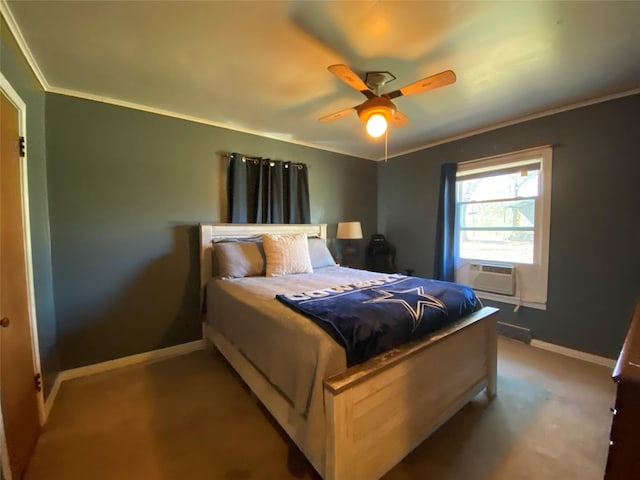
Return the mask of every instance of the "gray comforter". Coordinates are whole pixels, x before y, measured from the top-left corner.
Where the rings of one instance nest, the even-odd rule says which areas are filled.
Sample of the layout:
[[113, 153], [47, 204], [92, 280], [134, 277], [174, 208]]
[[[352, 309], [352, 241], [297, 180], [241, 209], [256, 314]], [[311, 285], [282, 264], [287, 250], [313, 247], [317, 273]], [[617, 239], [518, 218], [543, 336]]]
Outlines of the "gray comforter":
[[322, 395], [322, 380], [347, 369], [345, 350], [324, 331], [309, 319], [283, 305], [275, 299], [275, 294], [288, 294], [321, 289], [380, 277], [384, 274], [346, 268], [336, 266], [319, 269], [311, 274], [302, 274], [279, 277], [250, 277], [235, 279], [211, 279], [207, 286], [207, 302], [208, 322], [231, 342], [291, 403], [299, 414], [306, 415], [311, 403], [312, 395]]

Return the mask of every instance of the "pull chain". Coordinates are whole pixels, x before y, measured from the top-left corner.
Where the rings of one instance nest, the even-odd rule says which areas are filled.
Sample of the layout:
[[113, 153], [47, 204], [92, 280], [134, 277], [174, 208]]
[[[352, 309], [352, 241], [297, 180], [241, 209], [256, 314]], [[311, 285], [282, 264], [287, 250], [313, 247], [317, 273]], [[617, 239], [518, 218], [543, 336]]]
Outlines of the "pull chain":
[[385, 133], [385, 163], [387, 162], [388, 154], [388, 137], [389, 129], [388, 127]]

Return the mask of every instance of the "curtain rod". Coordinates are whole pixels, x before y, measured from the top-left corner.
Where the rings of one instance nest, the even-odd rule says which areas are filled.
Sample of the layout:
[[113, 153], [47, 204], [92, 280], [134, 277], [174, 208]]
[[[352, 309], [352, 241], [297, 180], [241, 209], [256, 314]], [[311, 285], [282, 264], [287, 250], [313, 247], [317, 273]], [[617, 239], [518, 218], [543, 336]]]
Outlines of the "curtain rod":
[[[261, 160], [264, 158], [260, 157], [251, 157], [243, 155], [241, 155], [241, 158], [244, 160]], [[224, 152], [220, 154], [223, 157], [230, 158], [233, 154], [234, 153]]]
[[[242, 161], [250, 160], [252, 161], [267, 160], [271, 160], [266, 158], [260, 157], [252, 157], [240, 154]], [[290, 163], [296, 166], [301, 166], [303, 165], [307, 167], [307, 169], [311, 169], [311, 167], [310, 166], [303, 163], [297, 162], [287, 162]], [[219, 155], [226, 158], [232, 158], [230, 157], [234, 154], [233, 153], [227, 152], [223, 152], [219, 154]], [[286, 162], [288, 161], [284, 161], [282, 162]]]

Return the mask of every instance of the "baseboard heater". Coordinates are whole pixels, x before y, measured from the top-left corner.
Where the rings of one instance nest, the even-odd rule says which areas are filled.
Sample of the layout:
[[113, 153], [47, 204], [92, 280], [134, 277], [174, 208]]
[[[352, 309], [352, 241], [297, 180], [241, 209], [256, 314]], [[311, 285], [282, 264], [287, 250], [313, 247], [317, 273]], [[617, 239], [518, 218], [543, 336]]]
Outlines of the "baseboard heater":
[[530, 344], [532, 339], [532, 334], [530, 329], [503, 322], [497, 322], [497, 333], [500, 335], [521, 341]]
[[480, 263], [473, 262], [469, 264], [470, 282], [472, 288], [486, 292], [512, 296], [515, 294], [515, 266], [502, 264]]

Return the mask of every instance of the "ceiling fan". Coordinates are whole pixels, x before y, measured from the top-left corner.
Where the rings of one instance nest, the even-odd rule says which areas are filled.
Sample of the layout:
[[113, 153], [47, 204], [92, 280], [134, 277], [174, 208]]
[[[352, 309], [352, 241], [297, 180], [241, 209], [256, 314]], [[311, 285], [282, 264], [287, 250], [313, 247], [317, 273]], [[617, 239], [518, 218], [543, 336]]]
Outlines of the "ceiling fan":
[[370, 136], [376, 138], [381, 136], [387, 131], [388, 121], [399, 127], [409, 124], [409, 118], [398, 110], [392, 100], [397, 97], [423, 92], [451, 84], [457, 80], [454, 71], [448, 70], [427, 77], [412, 83], [392, 92], [380, 94], [380, 90], [389, 82], [397, 78], [389, 72], [377, 71], [367, 73], [364, 81], [346, 65], [342, 64], [330, 65], [327, 69], [345, 83], [361, 93], [368, 99], [356, 106], [321, 117], [318, 121], [329, 122], [344, 117], [354, 109], [360, 118], [365, 122], [367, 131]]

